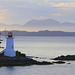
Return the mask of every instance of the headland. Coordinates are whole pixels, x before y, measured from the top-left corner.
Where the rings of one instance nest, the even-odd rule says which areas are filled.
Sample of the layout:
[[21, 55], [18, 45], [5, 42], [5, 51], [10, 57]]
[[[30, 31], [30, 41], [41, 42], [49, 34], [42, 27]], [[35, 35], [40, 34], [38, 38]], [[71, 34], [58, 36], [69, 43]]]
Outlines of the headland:
[[24, 54], [18, 51], [16, 51], [16, 56], [14, 57], [4, 56], [4, 52], [2, 53], [0, 53], [0, 66], [23, 66], [36, 65], [50, 65], [54, 63], [44, 61], [40, 62], [32, 59], [33, 58], [29, 58]]

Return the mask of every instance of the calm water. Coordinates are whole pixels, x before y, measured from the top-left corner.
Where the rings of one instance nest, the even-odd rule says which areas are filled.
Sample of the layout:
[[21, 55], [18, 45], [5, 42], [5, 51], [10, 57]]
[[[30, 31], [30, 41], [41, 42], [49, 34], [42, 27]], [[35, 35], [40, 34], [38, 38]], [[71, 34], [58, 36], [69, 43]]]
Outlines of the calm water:
[[[70, 54], [74, 55], [75, 53], [75, 37], [40, 37], [36, 36], [38, 37], [34, 36], [16, 36], [14, 40], [15, 42], [15, 50], [18, 50], [24, 53], [29, 56], [33, 56], [46, 57], [50, 58], [57, 57], [59, 54], [59, 56], [62, 55], [66, 55]], [[35, 65], [31, 66], [19, 67], [1, 67], [0, 70], [0, 75], [10, 75], [11, 72], [11, 75], [75, 75], [75, 61], [69, 61], [67, 62], [71, 62], [71, 64], [57, 65], [58, 64], [53, 65], [39, 66]], [[6, 47], [5, 46], [6, 44], [6, 40], [5, 37], [2, 37], [3, 41], [4, 40], [2, 44], [2, 46]]]

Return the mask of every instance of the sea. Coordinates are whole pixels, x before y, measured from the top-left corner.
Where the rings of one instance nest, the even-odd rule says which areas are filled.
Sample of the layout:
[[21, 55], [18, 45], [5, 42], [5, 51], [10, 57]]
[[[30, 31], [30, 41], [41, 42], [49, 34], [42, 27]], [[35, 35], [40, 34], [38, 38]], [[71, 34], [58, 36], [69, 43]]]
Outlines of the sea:
[[[34, 60], [41, 61], [48, 61], [52, 62], [53, 61], [49, 59], [53, 58], [63, 55], [75, 55], [75, 36], [15, 36], [14, 39], [14, 49], [26, 54], [27, 56], [31, 56], [38, 57], [40, 58], [33, 58]], [[12, 66], [8, 67], [0, 67], [0, 75], [75, 75], [75, 61], [66, 61], [65, 60], [66, 64], [62, 64], [46, 65], [39, 65], [23, 66], [16, 66], [10, 67]], [[1, 38], [3, 41], [1, 45], [1, 46], [6, 47], [6, 39], [3, 35]], [[68, 64], [69, 63], [71, 64]]]

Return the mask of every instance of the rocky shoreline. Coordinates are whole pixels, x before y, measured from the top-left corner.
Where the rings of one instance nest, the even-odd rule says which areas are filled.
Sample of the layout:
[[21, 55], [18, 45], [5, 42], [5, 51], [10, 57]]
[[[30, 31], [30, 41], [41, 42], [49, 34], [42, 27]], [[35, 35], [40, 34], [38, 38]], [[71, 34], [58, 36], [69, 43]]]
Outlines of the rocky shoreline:
[[0, 53], [0, 66], [23, 66], [36, 65], [50, 65], [54, 63], [44, 61], [40, 62], [32, 59], [33, 58], [29, 58], [24, 54], [18, 51], [16, 51], [16, 56], [14, 57], [10, 57], [4, 56], [4, 52], [2, 53]]
[[37, 65], [52, 65], [56, 63], [57, 64], [64, 64], [66, 62], [62, 61], [53, 62], [41, 61], [43, 62], [38, 61], [26, 56], [26, 55], [18, 51], [16, 51], [16, 56], [14, 57], [10, 57], [4, 56], [4, 52], [0, 53], [0, 67], [5, 66], [24, 66]]
[[70, 60], [68, 61], [72, 60], [71, 61], [75, 60], [75, 55], [65, 55], [67, 56], [62, 55], [60, 56], [59, 56], [55, 58], [51, 59], [54, 60]]
[[6, 57], [0, 57], [0, 66], [23, 66], [36, 65], [49, 65], [53, 64], [53, 63], [42, 61], [44, 62], [41, 62], [34, 60], [30, 58], [20, 57], [19, 58], [17, 57], [12, 58]]

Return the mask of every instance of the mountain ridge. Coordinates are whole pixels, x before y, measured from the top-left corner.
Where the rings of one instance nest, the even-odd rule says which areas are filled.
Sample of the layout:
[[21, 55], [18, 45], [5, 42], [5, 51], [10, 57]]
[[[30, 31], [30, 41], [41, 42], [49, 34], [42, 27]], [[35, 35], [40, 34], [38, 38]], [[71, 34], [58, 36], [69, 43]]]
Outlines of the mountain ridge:
[[31, 32], [23, 31], [19, 31], [15, 30], [17, 31], [5, 31], [7, 32], [3, 31], [1, 32], [3, 37], [4, 35], [5, 37], [5, 32], [7, 36], [8, 32], [12, 32], [15, 36], [75, 36], [75, 32], [70, 32], [58, 31], [51, 31], [47, 30], [35, 32]]
[[44, 19], [42, 20], [32, 20], [28, 21], [25, 25], [47, 25], [51, 24], [56, 25], [54, 24], [59, 24], [61, 23], [53, 19]]
[[68, 31], [75, 32], [75, 23], [66, 22], [62, 22], [62, 23], [58, 21], [53, 19], [49, 19], [37, 20], [33, 19], [35, 20], [31, 20], [26, 23], [23, 25], [18, 24], [14, 24], [8, 25], [0, 23], [0, 30], [5, 30], [5, 28], [8, 30], [14, 30], [12, 29], [17, 30], [21, 30], [21, 31], [23, 30], [26, 31], [24, 30], [29, 31], [38, 31], [45, 30], [58, 31], [63, 31], [70, 32]]
[[[42, 19], [42, 20], [35, 20], [35, 19], [28, 21], [26, 24], [23, 25], [36, 25], [37, 24], [37, 25], [43, 25], [44, 24], [44, 25], [51, 25], [52, 23], [53, 25], [57, 25], [58, 24], [59, 25], [59, 24], [70, 24], [70, 25], [75, 25], [75, 23], [71, 23], [71, 22], [59, 22], [59, 21], [53, 19]], [[39, 22], [40, 22], [40, 23]], [[33, 23], [33, 24], [32, 23]], [[39, 23], [39, 24], [38, 24]]]

